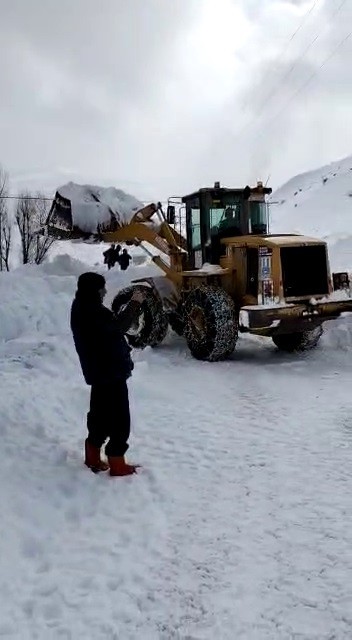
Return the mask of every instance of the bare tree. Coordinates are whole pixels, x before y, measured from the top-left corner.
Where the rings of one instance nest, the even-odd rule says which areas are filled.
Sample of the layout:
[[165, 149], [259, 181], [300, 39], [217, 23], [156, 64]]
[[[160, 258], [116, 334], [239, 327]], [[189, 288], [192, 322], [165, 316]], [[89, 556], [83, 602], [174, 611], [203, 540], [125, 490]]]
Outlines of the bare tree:
[[[55, 241], [56, 240], [46, 235], [40, 234], [36, 234], [36, 239], [34, 255], [34, 262], [37, 264], [41, 264], [45, 258], [48, 252]], [[48, 216], [49, 210], [49, 202], [47, 198], [45, 198], [43, 194], [37, 193], [35, 202], [37, 219], [38, 220], [39, 228], [43, 230]]]
[[0, 166], [0, 271], [6, 270], [9, 271], [9, 260], [12, 235], [12, 225], [10, 219], [7, 202], [8, 188], [8, 177], [5, 171]]
[[16, 215], [16, 220], [20, 234], [22, 250], [22, 260], [24, 265], [30, 262], [30, 255], [34, 239], [34, 234], [32, 231], [30, 222], [34, 214], [33, 207], [33, 201], [32, 201], [29, 193], [21, 193], [17, 202]]
[[34, 196], [27, 192], [19, 195], [16, 212], [16, 220], [21, 238], [22, 254], [23, 264], [31, 263], [40, 264], [42, 263], [54, 241], [55, 240], [42, 234], [48, 213], [48, 201], [42, 194], [38, 193]]

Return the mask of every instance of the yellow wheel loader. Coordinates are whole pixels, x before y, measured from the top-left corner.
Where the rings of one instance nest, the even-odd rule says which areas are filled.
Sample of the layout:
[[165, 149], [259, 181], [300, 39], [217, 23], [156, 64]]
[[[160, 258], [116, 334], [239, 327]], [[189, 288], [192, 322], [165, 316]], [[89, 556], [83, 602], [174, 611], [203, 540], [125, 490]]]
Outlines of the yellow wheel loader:
[[[162, 277], [134, 280], [132, 285], [118, 292], [111, 305], [116, 313], [127, 303], [136, 286], [143, 292], [144, 299], [139, 320], [127, 336], [132, 347], [158, 346], [165, 337], [169, 326], [186, 340], [192, 355], [199, 360], [216, 361], [227, 359], [236, 347], [239, 331], [270, 337], [279, 349], [291, 352], [307, 350], [316, 346], [321, 336], [323, 323], [352, 311], [352, 301], [349, 290], [349, 277], [347, 273], [331, 274], [326, 242], [296, 234], [273, 234], [269, 232], [269, 213], [266, 198], [272, 191], [260, 182], [253, 188], [224, 188], [217, 181], [212, 188], [203, 188], [179, 199], [181, 207], [185, 212], [184, 234], [176, 230], [174, 223], [175, 207], [170, 204], [165, 215], [160, 203], [148, 205], [137, 210], [126, 224], [119, 222], [112, 212], [108, 220], [98, 225], [95, 232], [85, 231], [74, 222], [69, 203], [56, 193], [46, 224], [45, 232], [59, 239], [80, 238], [143, 247], [163, 273]], [[150, 253], [150, 245], [157, 249], [158, 255]], [[338, 294], [337, 289], [348, 290]]]

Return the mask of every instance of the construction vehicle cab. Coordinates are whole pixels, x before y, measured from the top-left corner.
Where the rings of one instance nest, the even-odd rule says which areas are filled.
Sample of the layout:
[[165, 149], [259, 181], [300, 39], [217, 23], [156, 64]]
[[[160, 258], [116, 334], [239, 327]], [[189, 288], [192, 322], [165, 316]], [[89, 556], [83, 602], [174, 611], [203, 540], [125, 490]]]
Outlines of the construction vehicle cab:
[[219, 241], [224, 238], [240, 236], [267, 234], [269, 228], [268, 205], [265, 200], [265, 195], [270, 194], [272, 190], [263, 186], [260, 182], [252, 189], [248, 186], [243, 189], [224, 188], [216, 181], [213, 188], [203, 188], [182, 198], [186, 208], [186, 221], [187, 247], [189, 259], [189, 269], [199, 269], [205, 263], [220, 264], [220, 258], [226, 254], [226, 246]]

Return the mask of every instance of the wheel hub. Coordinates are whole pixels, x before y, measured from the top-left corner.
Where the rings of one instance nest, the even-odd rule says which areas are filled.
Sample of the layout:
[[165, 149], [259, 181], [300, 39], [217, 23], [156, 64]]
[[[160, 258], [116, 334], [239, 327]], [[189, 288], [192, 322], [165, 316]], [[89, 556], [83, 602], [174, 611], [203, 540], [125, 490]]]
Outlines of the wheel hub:
[[[141, 332], [144, 326], [145, 322], [143, 307], [141, 307], [141, 308], [138, 315], [134, 321], [133, 321], [128, 330], [126, 334], [128, 336], [138, 336]], [[121, 306], [120, 311], [124, 311], [126, 307], [129, 303], [128, 302], [122, 305]]]
[[140, 334], [145, 324], [145, 319], [143, 310], [140, 310], [140, 312], [138, 316], [135, 320], [131, 325], [128, 331], [127, 335], [136, 336]]

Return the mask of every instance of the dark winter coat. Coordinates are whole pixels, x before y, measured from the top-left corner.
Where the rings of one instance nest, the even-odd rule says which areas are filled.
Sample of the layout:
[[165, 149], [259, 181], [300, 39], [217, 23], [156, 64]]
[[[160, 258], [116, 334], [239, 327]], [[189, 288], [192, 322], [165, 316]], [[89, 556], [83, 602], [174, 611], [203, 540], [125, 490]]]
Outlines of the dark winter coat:
[[130, 255], [127, 253], [123, 253], [119, 255], [118, 259], [119, 265], [120, 263], [121, 270], [125, 270], [128, 268], [130, 260], [132, 259]]
[[133, 364], [130, 354], [131, 350], [124, 335], [131, 324], [139, 308], [139, 304], [133, 301], [116, 317], [111, 311], [102, 304], [98, 293], [94, 296], [86, 296], [78, 291], [71, 307], [71, 328], [76, 350], [78, 354], [84, 378], [88, 385], [111, 383], [120, 380], [125, 380], [130, 377], [133, 369]]

